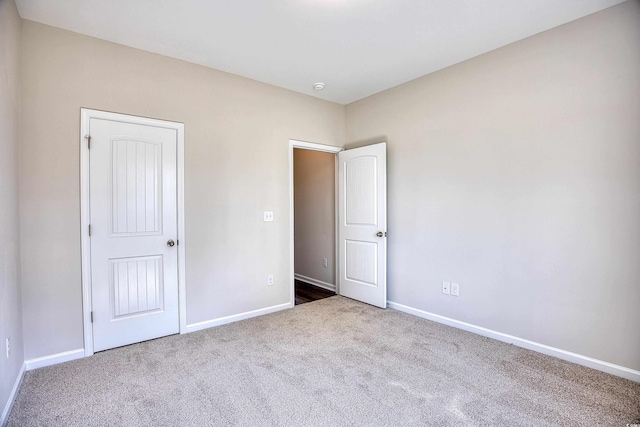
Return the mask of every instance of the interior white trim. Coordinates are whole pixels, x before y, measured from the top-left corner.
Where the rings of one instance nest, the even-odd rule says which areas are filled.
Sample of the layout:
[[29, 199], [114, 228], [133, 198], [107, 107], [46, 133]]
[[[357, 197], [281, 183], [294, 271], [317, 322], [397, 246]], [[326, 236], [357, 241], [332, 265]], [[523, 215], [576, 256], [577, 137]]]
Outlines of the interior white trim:
[[[318, 151], [327, 152], [336, 154], [345, 148], [295, 140], [289, 140], [289, 177], [290, 225], [290, 292], [291, 298], [290, 303], [290, 307], [294, 307], [295, 303], [295, 263], [294, 258], [295, 254], [294, 233], [294, 181], [293, 158], [294, 148], [304, 149]], [[336, 227], [336, 259], [334, 265], [336, 265], [335, 278], [339, 277], [337, 257], [337, 225]], [[337, 199], [338, 195], [337, 190], [337, 175], [336, 178], [336, 226], [337, 224]], [[334, 286], [334, 291], [337, 291]]]
[[184, 173], [184, 166], [185, 162], [184, 151], [184, 125], [180, 123], [177, 129], [177, 182], [177, 214], [178, 222], [177, 227], [178, 243], [177, 247], [178, 257], [178, 289], [179, 311], [179, 323], [180, 333], [186, 333], [187, 322], [186, 305], [186, 246], [185, 215], [184, 184], [185, 180]]
[[90, 223], [89, 182], [89, 151], [85, 137], [88, 133], [91, 118], [95, 118], [167, 128], [176, 130], [177, 136], [177, 200], [178, 210], [177, 215], [178, 243], [178, 289], [179, 311], [179, 325], [180, 333], [186, 333], [186, 298], [185, 249], [186, 245], [185, 232], [184, 193], [184, 123], [128, 115], [85, 108], [81, 108], [80, 145], [80, 164], [81, 234], [81, 274], [83, 301], [84, 357], [93, 355], [93, 331], [91, 323], [92, 300], [91, 294], [90, 255], [90, 243], [87, 231]]
[[91, 312], [92, 308], [90, 262], [90, 242], [87, 234], [90, 218], [89, 188], [89, 152], [86, 140], [84, 137], [89, 127], [89, 122], [91, 115], [91, 110], [81, 109], [80, 152], [80, 188], [81, 210], [81, 274], [83, 305], [83, 320], [84, 342], [85, 356], [89, 356], [93, 354], [93, 330], [91, 326]]
[[291, 303], [285, 303], [277, 305], [228, 316], [187, 325], [186, 328], [185, 333], [195, 332], [201, 330], [234, 322], [260, 316], [280, 311], [291, 308]]
[[24, 375], [26, 371], [26, 364], [24, 361], [19, 371], [13, 387], [7, 401], [2, 413], [0, 417], [0, 426], [5, 426], [14, 403], [21, 385]]
[[291, 154], [293, 153], [292, 149], [295, 148], [306, 149], [310, 150], [326, 152], [331, 153], [337, 153], [344, 150], [344, 148], [336, 146], [332, 146], [323, 144], [314, 143], [297, 140], [289, 140], [291, 150]]
[[335, 286], [334, 292], [339, 295], [340, 293], [340, 283], [339, 240], [339, 222], [340, 218], [339, 213], [339, 195], [340, 191], [339, 186], [339, 160], [336, 152], [334, 166], [334, 205], [335, 209], [334, 220], [335, 227], [334, 234], [334, 239], [335, 243], [334, 248], [334, 259], [335, 271], [334, 276]]
[[419, 317], [467, 331], [483, 336], [531, 350], [594, 369], [640, 383], [640, 371], [635, 370], [625, 367], [571, 352], [521, 338], [443, 316], [394, 302], [388, 300], [388, 307], [400, 311]]
[[333, 284], [316, 279], [310, 277], [295, 273], [294, 276], [296, 280], [302, 281], [318, 287], [326, 289], [335, 292], [336, 288], [337, 287]]
[[25, 361], [26, 371], [30, 371], [38, 368], [50, 366], [78, 359], [85, 357], [85, 351], [84, 347], [79, 349], [73, 350], [31, 359]]

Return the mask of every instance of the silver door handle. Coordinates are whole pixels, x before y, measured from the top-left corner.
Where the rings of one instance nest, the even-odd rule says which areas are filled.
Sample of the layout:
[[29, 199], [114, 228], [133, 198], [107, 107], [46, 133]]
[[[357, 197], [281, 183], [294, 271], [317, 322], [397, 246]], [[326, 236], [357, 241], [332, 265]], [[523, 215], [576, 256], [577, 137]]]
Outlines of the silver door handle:
[[380, 231], [376, 233], [377, 238], [378, 237], [382, 237], [384, 236], [383, 232]]
[[176, 243], [172, 240], [170, 240], [167, 242], [167, 246], [169, 247], [173, 247], [175, 244]]

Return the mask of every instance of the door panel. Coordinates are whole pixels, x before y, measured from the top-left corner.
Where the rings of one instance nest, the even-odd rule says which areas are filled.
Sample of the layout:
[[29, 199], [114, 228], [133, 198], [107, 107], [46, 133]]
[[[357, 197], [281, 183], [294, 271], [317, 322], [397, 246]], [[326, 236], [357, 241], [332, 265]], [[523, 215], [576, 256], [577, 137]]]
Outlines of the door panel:
[[377, 158], [373, 156], [363, 156], [344, 161], [344, 174], [345, 194], [350, 195], [344, 199], [346, 204], [345, 221], [346, 226], [357, 226], [359, 225], [376, 227], [378, 225], [377, 216]]
[[345, 275], [346, 279], [360, 284], [377, 287], [378, 286], [377, 273], [377, 256], [378, 244], [376, 243], [348, 240], [345, 240]]
[[135, 257], [110, 260], [110, 296], [112, 301], [113, 313], [114, 318], [130, 317], [135, 314], [153, 311], [161, 311], [165, 308], [163, 298], [164, 292], [162, 266], [162, 256], [153, 256], [149, 257]]
[[161, 233], [162, 208], [160, 191], [162, 164], [162, 145], [156, 142], [111, 140], [112, 176], [112, 234], [122, 234], [135, 235], [153, 233]]
[[369, 146], [343, 151], [338, 154], [339, 166], [339, 246], [339, 294], [384, 308], [386, 307], [386, 144], [382, 143]]
[[93, 118], [90, 122], [91, 147], [90, 156], [91, 277], [92, 295], [94, 352], [179, 332], [177, 265], [177, 248], [168, 246], [168, 240], [177, 241], [177, 212], [176, 161], [177, 134], [175, 129]]

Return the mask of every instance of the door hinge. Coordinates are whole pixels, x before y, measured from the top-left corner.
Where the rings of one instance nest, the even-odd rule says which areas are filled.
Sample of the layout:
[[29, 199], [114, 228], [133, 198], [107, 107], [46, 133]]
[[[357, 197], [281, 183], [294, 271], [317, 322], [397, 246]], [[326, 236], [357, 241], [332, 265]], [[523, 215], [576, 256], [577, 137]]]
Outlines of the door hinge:
[[85, 139], [87, 139], [88, 145], [88, 149], [92, 148], [91, 147], [91, 136], [89, 135], [85, 135]]
[[92, 324], [94, 321], [94, 315], [92, 310], [90, 313], [90, 320]]
[[88, 229], [88, 233], [90, 237], [92, 233], [91, 225], [89, 223]]

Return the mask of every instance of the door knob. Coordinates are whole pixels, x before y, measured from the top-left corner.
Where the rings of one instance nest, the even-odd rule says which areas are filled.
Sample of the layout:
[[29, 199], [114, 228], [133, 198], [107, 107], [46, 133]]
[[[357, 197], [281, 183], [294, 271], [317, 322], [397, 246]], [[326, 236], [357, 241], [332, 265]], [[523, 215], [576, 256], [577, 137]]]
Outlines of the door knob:
[[167, 242], [167, 246], [169, 247], [173, 247], [175, 244], [176, 243], [172, 240], [170, 240]]
[[383, 237], [384, 233], [383, 235], [383, 232], [380, 231], [376, 233], [376, 236], [379, 237]]

